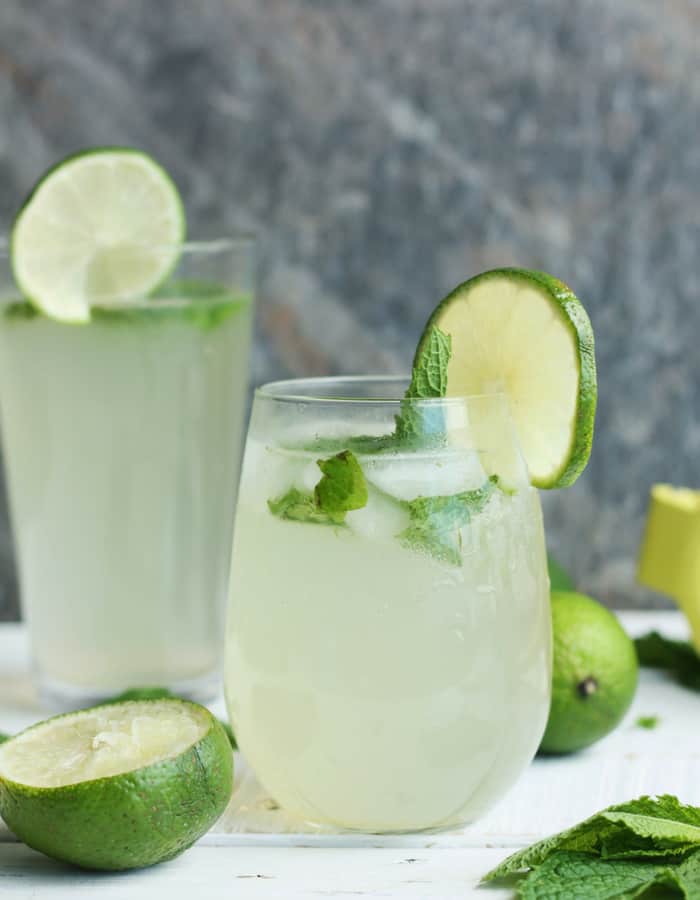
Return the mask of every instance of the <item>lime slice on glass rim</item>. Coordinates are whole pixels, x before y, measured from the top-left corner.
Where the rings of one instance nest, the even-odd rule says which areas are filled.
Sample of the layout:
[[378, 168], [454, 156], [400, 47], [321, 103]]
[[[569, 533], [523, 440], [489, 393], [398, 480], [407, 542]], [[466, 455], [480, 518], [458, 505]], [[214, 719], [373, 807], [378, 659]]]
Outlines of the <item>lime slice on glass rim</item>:
[[565, 283], [545, 273], [515, 268], [506, 268], [484, 272], [458, 286], [440, 303], [427, 324], [417, 350], [416, 357], [435, 326], [451, 337], [451, 355], [447, 370], [447, 396], [479, 395], [500, 392], [508, 394], [518, 436], [529, 470], [531, 483], [537, 488], [560, 488], [572, 484], [584, 469], [591, 451], [596, 403], [596, 375], [593, 332], [585, 309]]
[[12, 831], [28, 845], [52, 857], [86, 868], [115, 870], [147, 866], [174, 857], [186, 849], [212, 826], [226, 807], [232, 791], [233, 758], [229, 740], [217, 719], [203, 706], [178, 699], [124, 701], [54, 717], [29, 728], [0, 745], [0, 814]]
[[184, 208], [178, 190], [167, 172], [146, 153], [128, 148], [98, 148], [77, 153], [54, 166], [40, 179], [14, 220], [11, 235], [11, 261], [16, 282], [27, 300], [49, 317], [66, 322], [87, 322], [93, 305], [132, 301], [150, 293], [163, 281], [177, 262], [185, 234]]

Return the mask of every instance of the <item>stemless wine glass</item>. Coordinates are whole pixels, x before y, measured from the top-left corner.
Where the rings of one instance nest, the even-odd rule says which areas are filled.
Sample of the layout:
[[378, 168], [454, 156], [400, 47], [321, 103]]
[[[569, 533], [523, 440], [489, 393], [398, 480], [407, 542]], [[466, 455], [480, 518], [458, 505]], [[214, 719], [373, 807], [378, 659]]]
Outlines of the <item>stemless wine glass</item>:
[[[550, 700], [551, 632], [543, 526], [537, 492], [530, 486], [505, 395], [402, 401], [406, 380], [364, 377], [299, 380], [270, 384], [257, 390], [244, 459], [234, 541], [225, 668], [226, 703], [239, 744], [266, 790], [284, 807], [307, 821], [372, 832], [420, 830], [452, 826], [475, 818], [502, 796], [533, 757], [546, 724]], [[336, 458], [323, 467], [337, 491], [315, 490], [323, 474], [317, 462]]]
[[0, 410], [5, 464], [23, 604], [41, 694], [52, 706], [80, 706], [128, 688], [156, 684], [199, 699], [211, 696], [218, 686], [233, 517], [245, 408], [253, 298], [253, 243], [248, 237], [183, 245], [176, 268], [151, 296], [112, 297], [92, 308], [90, 322], [77, 324], [55, 321], [36, 311], [13, 283], [7, 249], [0, 248]]

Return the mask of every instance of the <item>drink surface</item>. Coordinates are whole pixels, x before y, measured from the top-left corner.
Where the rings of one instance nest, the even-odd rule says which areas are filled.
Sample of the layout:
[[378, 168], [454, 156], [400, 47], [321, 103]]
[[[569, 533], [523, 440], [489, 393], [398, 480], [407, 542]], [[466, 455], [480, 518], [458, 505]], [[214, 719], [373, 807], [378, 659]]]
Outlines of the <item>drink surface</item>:
[[194, 302], [200, 291], [182, 284], [180, 292], [128, 308], [95, 309], [88, 325], [61, 324], [36, 313], [25, 302], [0, 306], [0, 413], [24, 613], [29, 620], [35, 660], [40, 676], [99, 695], [143, 684], [186, 684], [217, 669], [231, 529], [244, 409], [252, 302], [249, 296], [213, 295]]
[[348, 513], [342, 527], [285, 520], [272, 514], [268, 502], [293, 488], [308, 492], [319, 479], [318, 452], [290, 449], [253, 426], [246, 451], [238, 508], [231, 581], [225, 683], [229, 713], [240, 746], [267, 790], [284, 806], [305, 819], [369, 831], [410, 830], [443, 826], [474, 818], [503, 794], [534, 754], [546, 722], [550, 687], [550, 623], [542, 521], [536, 492], [523, 480], [512, 490], [493, 490], [486, 505], [459, 530], [459, 559], [454, 563], [398, 539], [408, 524], [407, 504], [418, 497], [448, 496], [481, 488], [486, 478], [478, 450], [457, 448], [358, 457], [370, 492], [366, 507]]

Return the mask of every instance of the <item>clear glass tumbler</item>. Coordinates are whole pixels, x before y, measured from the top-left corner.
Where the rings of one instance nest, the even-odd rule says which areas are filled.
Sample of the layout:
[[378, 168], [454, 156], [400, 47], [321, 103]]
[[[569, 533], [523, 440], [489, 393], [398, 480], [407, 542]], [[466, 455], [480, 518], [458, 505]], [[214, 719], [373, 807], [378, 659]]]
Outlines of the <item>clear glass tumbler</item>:
[[424, 830], [452, 826], [475, 819], [507, 791], [534, 755], [546, 724], [550, 700], [551, 630], [543, 525], [537, 492], [530, 486], [505, 396], [402, 401], [405, 379], [368, 378], [294, 380], [267, 385], [256, 392], [244, 460], [234, 539], [225, 668], [225, 690], [230, 717], [241, 749], [266, 789], [284, 807], [307, 821], [372, 832]]
[[87, 324], [64, 324], [36, 312], [13, 285], [6, 249], [0, 248], [0, 414], [5, 464], [24, 615], [27, 621], [40, 692], [51, 706], [79, 706], [134, 686], [159, 685], [202, 700], [213, 694], [220, 676], [224, 609], [246, 399], [253, 300], [253, 243], [248, 238], [185, 244], [177, 267], [151, 297], [110, 298], [109, 305], [95, 306]]

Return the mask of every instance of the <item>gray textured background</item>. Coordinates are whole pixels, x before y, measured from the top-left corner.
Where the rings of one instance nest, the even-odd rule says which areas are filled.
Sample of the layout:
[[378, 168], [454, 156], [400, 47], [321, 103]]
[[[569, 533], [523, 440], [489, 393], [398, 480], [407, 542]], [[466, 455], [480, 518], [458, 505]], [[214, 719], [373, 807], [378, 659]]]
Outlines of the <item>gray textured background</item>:
[[[439, 297], [467, 276], [492, 265], [513, 264], [548, 269], [571, 283], [590, 311], [597, 337], [600, 395], [596, 443], [589, 469], [573, 489], [545, 497], [550, 543], [586, 588], [613, 603], [644, 603], [651, 598], [634, 586], [634, 562], [650, 483], [659, 479], [696, 485], [700, 435], [700, 295], [697, 260], [700, 249], [700, 81], [697, 76], [700, 3], [695, 0], [530, 0], [516, 4], [510, 0], [206, 0], [182, 2], [159, 0], [2, 0], [0, 7], [0, 226], [6, 227], [23, 195], [43, 169], [62, 155], [88, 144], [127, 143], [150, 149], [173, 172], [186, 198], [192, 234], [200, 228], [256, 228], [261, 242], [254, 382], [288, 374], [406, 370], [425, 317]], [[0, 618], [16, 615], [16, 588], [5, 512], [0, 524]]]

